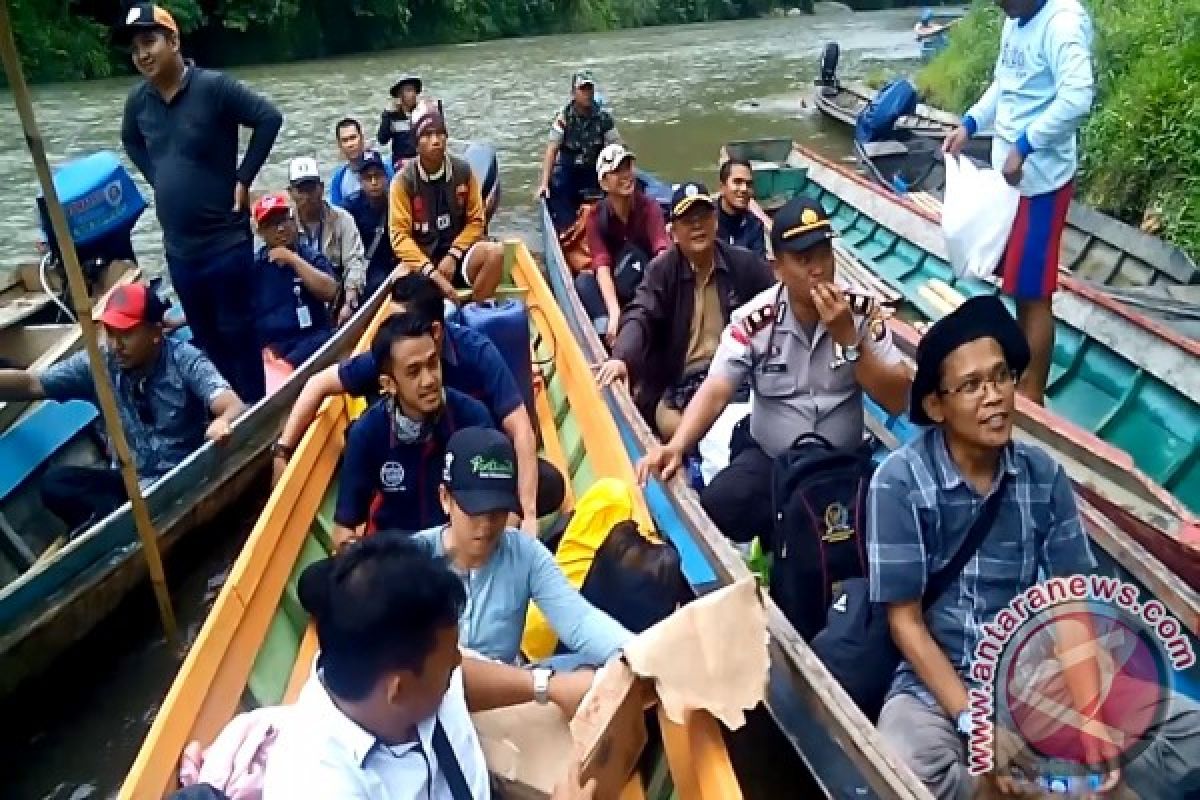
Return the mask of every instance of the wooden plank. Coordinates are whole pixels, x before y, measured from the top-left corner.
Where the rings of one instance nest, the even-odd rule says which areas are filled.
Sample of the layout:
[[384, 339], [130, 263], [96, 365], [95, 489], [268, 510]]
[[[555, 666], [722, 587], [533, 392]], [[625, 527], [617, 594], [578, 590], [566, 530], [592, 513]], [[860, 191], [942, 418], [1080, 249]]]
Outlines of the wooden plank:
[[301, 690], [311, 674], [313, 661], [317, 655], [318, 643], [314, 624], [309, 624], [306, 628], [291, 675], [288, 681], [283, 700], [286, 705], [295, 702]]
[[740, 800], [742, 793], [716, 721], [707, 713], [699, 711], [689, 713], [684, 724], [677, 724], [668, 717], [660, 704], [657, 711], [665, 750], [679, 800]]

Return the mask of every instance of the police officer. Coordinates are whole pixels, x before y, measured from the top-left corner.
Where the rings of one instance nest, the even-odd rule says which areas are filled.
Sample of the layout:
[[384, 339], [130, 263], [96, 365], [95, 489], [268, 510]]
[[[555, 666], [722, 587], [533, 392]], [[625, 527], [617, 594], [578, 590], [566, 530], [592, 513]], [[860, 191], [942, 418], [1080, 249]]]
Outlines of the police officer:
[[598, 197], [601, 193], [596, 171], [597, 158], [605, 145], [621, 141], [614, 120], [608, 111], [599, 108], [595, 95], [595, 80], [590, 70], [579, 70], [572, 77], [572, 99], [554, 118], [542, 168], [541, 180], [534, 196], [547, 199], [554, 225], [561, 230], [574, 222], [580, 204], [588, 192]]
[[676, 433], [667, 444], [653, 449], [638, 466], [642, 481], [651, 473], [668, 479], [717, 419], [742, 381], [749, 377], [754, 397], [747, 441], [701, 495], [702, 504], [719, 529], [729, 538], [742, 542], [769, 532], [774, 521], [770, 493], [773, 460], [803, 434], [815, 431], [837, 448], [855, 447], [863, 439], [863, 390], [887, 410], [897, 413], [905, 411], [911, 379], [883, 321], [864, 298], [850, 296], [836, 284], [832, 224], [821, 206], [808, 198], [797, 198], [788, 203], [776, 216], [771, 237], [780, 281], [734, 312], [724, 331], [705, 380], [687, 407]]

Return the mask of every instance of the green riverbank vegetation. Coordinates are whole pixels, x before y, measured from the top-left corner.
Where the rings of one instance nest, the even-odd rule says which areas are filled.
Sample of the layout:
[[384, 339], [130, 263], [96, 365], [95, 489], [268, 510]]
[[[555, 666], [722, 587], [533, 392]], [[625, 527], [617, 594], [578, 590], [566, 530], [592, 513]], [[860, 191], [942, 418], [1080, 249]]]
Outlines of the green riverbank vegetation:
[[[1081, 133], [1081, 166], [1077, 194], [1084, 202], [1174, 242], [1200, 263], [1200, 2], [1196, 0], [1081, 0], [1091, 13], [1095, 30], [1094, 60], [1098, 95], [1092, 112]], [[998, 48], [1002, 14], [991, 0], [977, 0], [970, 13], [953, 29], [948, 47], [917, 76], [917, 83], [929, 103], [962, 113], [976, 100], [989, 83]]]

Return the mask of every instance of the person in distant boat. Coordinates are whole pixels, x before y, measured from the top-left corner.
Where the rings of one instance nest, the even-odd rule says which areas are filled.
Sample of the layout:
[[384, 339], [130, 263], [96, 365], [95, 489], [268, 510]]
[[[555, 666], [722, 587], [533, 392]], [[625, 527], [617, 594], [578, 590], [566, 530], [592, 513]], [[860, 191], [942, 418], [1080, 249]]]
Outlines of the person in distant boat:
[[1087, 10], [1076, 0], [998, 0], [1006, 15], [993, 82], [944, 143], [945, 152], [957, 155], [978, 131], [993, 131], [992, 164], [1011, 185], [1019, 187], [1021, 198], [1006, 249], [999, 265], [1004, 293], [1016, 299], [1017, 319], [1031, 347], [1032, 359], [1018, 391], [1035, 402], [1042, 404], [1054, 347], [1055, 323], [1051, 299], [1056, 288], [1061, 239], [1074, 190], [1078, 161], [1076, 133], [1090, 110], [1096, 92], [1090, 51], [1094, 32]]
[[415, 138], [413, 134], [412, 121], [423, 86], [421, 78], [415, 75], [403, 75], [391, 88], [389, 93], [393, 101], [392, 107], [383, 111], [377, 136], [379, 146], [391, 145], [391, 165], [394, 170], [400, 170], [406, 161], [415, 158], [417, 154]]
[[[936, 323], [920, 341], [910, 403], [911, 421], [926, 427], [915, 439], [890, 454], [875, 472], [868, 493], [867, 537], [871, 601], [886, 604], [890, 633], [905, 661], [897, 671], [877, 726], [884, 740], [938, 799], [973, 797], [980, 781], [968, 773], [964, 747], [972, 728], [969, 699], [976, 649], [986, 624], [1043, 579], [1095, 573], [1096, 567], [1067, 472], [1039, 447], [1012, 439], [1016, 384], [1031, 360], [1028, 342], [1001, 301], [992, 295], [973, 298]], [[1136, 689], [1116, 689], [1110, 644], [1098, 649], [1097, 627], [1067, 623], [1054, 625], [1055, 652], [1071, 654], [1071, 661], [1059, 664], [1052, 654], [1044, 663], [1026, 663], [1045, 720], [1080, 742], [1084, 759], [1106, 777], [1100, 793], [1108, 794], [1122, 774], [1139, 797], [1191, 797], [1200, 785], [1200, 715], [1194, 702], [1152, 683], [1142, 693], [1150, 703], [1165, 702], [1161, 717], [1140, 707]], [[922, 598], [931, 575], [951, 561], [986, 499], [999, 491], [999, 505], [977, 551], [939, 597]], [[1123, 718], [1145, 713], [1150, 721], [1142, 751], [1122, 742], [1124, 766], [1100, 766], [1118, 754], [1105, 748], [1113, 724], [1120, 737]], [[985, 778], [1004, 792], [1010, 777], [1000, 770]]]
[[390, 243], [388, 199], [388, 189], [391, 178], [385, 159], [376, 151], [369, 150], [364, 152], [354, 164], [355, 173], [360, 183], [360, 190], [346, 201], [345, 208], [354, 220], [365, 249], [364, 254], [366, 269], [362, 298], [369, 297], [392, 276], [398, 263]]
[[574, 222], [580, 206], [588, 194], [600, 195], [600, 188], [596, 174], [597, 159], [605, 145], [620, 142], [620, 137], [614, 119], [608, 111], [598, 107], [595, 94], [595, 80], [590, 70], [576, 71], [571, 80], [572, 100], [554, 117], [535, 197], [546, 198], [555, 228], [562, 230]]
[[635, 155], [618, 143], [605, 146], [596, 163], [596, 172], [605, 196], [598, 202], [587, 223], [587, 239], [592, 261], [590, 270], [581, 272], [575, 282], [582, 303], [610, 346], [615, 339], [620, 321], [622, 308], [631, 300], [649, 261], [670, 246], [662, 211], [654, 200], [648, 197], [638, 184], [634, 170]]
[[298, 226], [287, 197], [281, 193], [263, 195], [254, 205], [253, 216], [259, 235], [265, 242], [256, 255], [255, 303], [258, 340], [261, 346], [270, 349], [276, 356], [294, 367], [299, 366], [327, 342], [332, 332], [328, 305], [338, 292], [332, 264], [324, 255], [299, 236]]
[[380, 529], [415, 532], [447, 521], [437, 494], [446, 445], [454, 431], [472, 426], [491, 427], [493, 423], [486, 407], [477, 400], [443, 385], [441, 363], [432, 321], [408, 311], [386, 319], [371, 343], [371, 352], [380, 368], [379, 381], [383, 394], [351, 427], [347, 435], [334, 520], [333, 539], [337, 547]]
[[[495, 345], [485, 334], [444, 319], [443, 295], [430, 279], [412, 273], [395, 279], [391, 296], [397, 311], [416, 314], [430, 321], [440, 356], [443, 383], [485, 404], [492, 419], [513, 442], [517, 461], [520, 527], [530, 536], [536, 536], [538, 519], [561, 508], [565, 493], [564, 477], [553, 465], [537, 456], [537, 436], [513, 374]], [[344, 394], [373, 398], [380, 390], [382, 370], [373, 350], [332, 365], [312, 376], [300, 393], [275, 446], [274, 472], [276, 480], [326, 397]]]
[[570, 585], [547, 548], [538, 539], [506, 525], [511, 513], [521, 513], [517, 493], [516, 457], [511, 442], [501, 433], [492, 429], [468, 428], [457, 431], [447, 443], [440, 498], [449, 523], [416, 534], [413, 539], [437, 556], [445, 558], [455, 573], [462, 577], [469, 601], [459, 622], [459, 645], [487, 657], [506, 663], [517, 663], [529, 602], [536, 602], [569, 652], [549, 662], [560, 668], [604, 665], [633, 635], [601, 610], [596, 609]]
[[753, 196], [753, 176], [751, 164], [744, 159], [728, 159], [721, 165], [719, 173], [720, 193], [717, 206], [718, 222], [717, 238], [726, 243], [748, 249], [764, 260], [768, 257], [766, 246], [766, 231], [763, 222], [748, 209]]
[[[156, 211], [162, 231], [168, 271], [197, 345], [204, 351], [245, 401], [253, 403], [265, 395], [265, 368], [257, 350], [245, 346], [255, 329], [252, 286], [254, 263], [253, 239], [249, 223], [248, 190], [268, 156], [282, 124], [282, 115], [270, 102], [224, 74], [186, 63], [181, 53], [178, 27], [168, 11], [144, 2], [130, 8], [116, 34], [130, 44], [133, 63], [144, 79], [127, 95], [120, 136], [127, 154], [154, 190]], [[244, 156], [238, 165], [239, 130], [244, 126], [253, 130]]]
[[664, 440], [669, 440], [678, 428], [682, 413], [704, 380], [732, 312], [772, 286], [774, 281], [770, 265], [746, 249], [729, 245], [717, 238], [718, 220], [714, 201], [703, 184], [688, 183], [678, 186], [673, 193], [671, 215], [675, 246], [655, 258], [647, 268], [646, 276], [623, 313], [611, 357], [600, 369], [597, 377], [602, 386], [619, 379], [632, 381], [634, 399], [646, 420], [651, 422]]
[[345, 321], [357, 307], [363, 295], [366, 282], [366, 268], [363, 242], [353, 216], [325, 199], [324, 188], [316, 159], [309, 157], [299, 157], [289, 163], [289, 193], [296, 210], [296, 218], [301, 238], [312, 250], [322, 253], [332, 265], [341, 296], [339, 305], [340, 321]]
[[[334, 558], [316, 562], [301, 574], [298, 591], [302, 606], [313, 616], [319, 650], [315, 666], [294, 707], [294, 724], [284, 725], [268, 759], [263, 782], [262, 799], [331, 798], [362, 800], [487, 800], [492, 797], [488, 769], [470, 713], [524, 703], [555, 704], [568, 719], [574, 716], [594, 677], [587, 671], [553, 674], [538, 683], [527, 670], [462, 654], [458, 646], [459, 620], [467, 601], [461, 581], [442, 560], [432, 558], [414, 543], [397, 537], [380, 536], [358, 544]], [[572, 764], [549, 800], [594, 800], [595, 779], [580, 787], [578, 764]]]
[[[345, 161], [333, 171], [329, 191], [329, 200], [333, 205], [345, 208], [352, 198], [361, 192], [362, 187], [356, 167], [360, 162], [367, 148], [361, 125], [357, 119], [348, 117], [338, 121], [335, 126], [335, 136], [339, 151]], [[393, 175], [391, 165], [385, 160], [385, 169], [389, 183]]]
[[434, 280], [450, 300], [458, 302], [457, 289], [470, 289], [472, 298], [477, 301], [493, 297], [502, 277], [503, 249], [500, 243], [486, 239], [487, 222], [480, 181], [468, 162], [451, 155], [446, 151], [447, 133], [444, 118], [437, 108], [426, 108], [413, 120], [418, 155], [399, 172], [391, 187], [389, 229], [392, 249], [407, 271], [420, 273]]
[[774, 460], [804, 433], [820, 433], [836, 448], [855, 448], [863, 439], [863, 390], [888, 411], [899, 414], [907, 408], [910, 375], [883, 321], [853, 301], [836, 282], [832, 225], [824, 209], [815, 201], [802, 197], [791, 200], [776, 216], [771, 236], [779, 281], [733, 312], [702, 383], [687, 406], [675, 432], [666, 444], [652, 449], [638, 466], [640, 476], [671, 477], [746, 381], [750, 381], [752, 402], [748, 441], [734, 452], [729, 463], [701, 493], [701, 502], [711, 519], [726, 536], [741, 543], [770, 533], [775, 522], [770, 487]]
[[[208, 440], [222, 443], [229, 437], [233, 423], [246, 407], [206, 356], [192, 345], [164, 335], [162, 325], [167, 306], [150, 286], [138, 283], [113, 288], [98, 318], [106, 334], [102, 350], [113, 384], [119, 415], [143, 490], [157, 481]], [[44, 505], [75, 532], [122, 505], [127, 497], [117, 464], [110, 467], [54, 466], [47, 470], [39, 485]], [[81, 351], [42, 371], [0, 369], [0, 400], [81, 399], [98, 405], [88, 353]]]

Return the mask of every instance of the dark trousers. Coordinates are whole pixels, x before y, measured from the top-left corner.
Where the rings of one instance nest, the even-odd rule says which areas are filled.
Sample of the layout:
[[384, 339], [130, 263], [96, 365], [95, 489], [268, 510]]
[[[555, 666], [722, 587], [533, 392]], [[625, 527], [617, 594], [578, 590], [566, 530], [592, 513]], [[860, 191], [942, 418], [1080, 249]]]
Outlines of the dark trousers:
[[701, 504], [718, 529], [728, 538], [737, 542], [750, 542], [756, 535], [766, 547], [772, 537], [774, 518], [771, 491], [773, 460], [755, 442], [741, 450], [700, 494]]
[[47, 469], [40, 482], [39, 489], [43, 505], [64, 522], [69, 530], [74, 532], [83, 525], [101, 519], [127, 501], [127, 496], [121, 476], [118, 470], [107, 467], [58, 466]]
[[587, 270], [579, 273], [575, 280], [575, 286], [582, 305], [598, 331], [602, 333], [607, 330], [608, 313], [606, 305], [600, 292], [597, 279], [593, 271]]
[[265, 396], [265, 374], [256, 331], [254, 305], [254, 258], [252, 241], [248, 240], [228, 250], [200, 259], [167, 258], [170, 277], [184, 311], [196, 345], [205, 353], [243, 401], [250, 405]]
[[565, 482], [564, 477], [558, 469], [544, 459], [539, 457], [537, 466], [538, 478], [538, 488], [536, 500], [536, 513], [539, 518], [543, 517], [556, 511], [561, 507], [565, 497]]
[[560, 161], [553, 170], [549, 190], [548, 207], [556, 229], [563, 230], [575, 221], [581, 204], [589, 195], [598, 196], [602, 194], [594, 165], [577, 166], [565, 164]]

